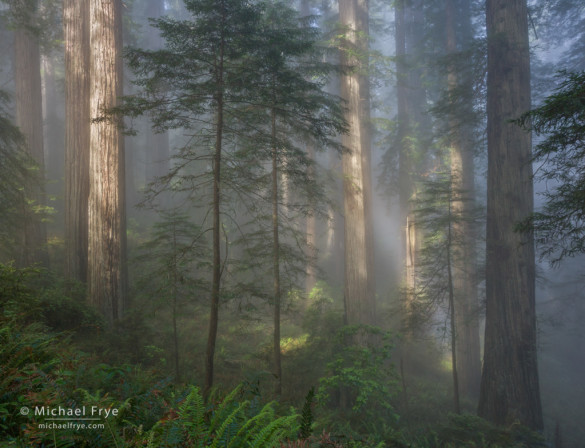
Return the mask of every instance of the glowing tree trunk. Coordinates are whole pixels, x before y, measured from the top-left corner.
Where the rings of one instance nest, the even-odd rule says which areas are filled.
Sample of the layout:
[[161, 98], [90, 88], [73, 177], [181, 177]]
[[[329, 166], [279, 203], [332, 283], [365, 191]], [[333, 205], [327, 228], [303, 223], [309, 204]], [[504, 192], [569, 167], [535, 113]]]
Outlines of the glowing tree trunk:
[[[91, 122], [89, 167], [90, 179], [88, 229], [89, 238], [88, 255], [88, 283], [89, 299], [104, 315], [110, 324], [121, 317], [125, 306], [126, 292], [126, 258], [124, 164], [124, 150], [123, 139], [117, 119], [108, 119]], [[90, 44], [91, 48], [90, 71], [90, 115], [92, 119], [104, 116], [104, 111], [117, 105], [118, 97], [122, 94], [122, 75], [123, 61], [122, 57], [121, 10], [120, 0], [92, 0], [90, 4]]]
[[[475, 245], [474, 230], [472, 221], [474, 189], [474, 171], [473, 150], [470, 125], [466, 123], [466, 117], [455, 116], [463, 111], [456, 110], [457, 94], [462, 89], [459, 84], [464, 83], [464, 88], [472, 88], [470, 84], [457, 72], [457, 68], [452, 63], [448, 68], [448, 90], [454, 110], [449, 117], [451, 167], [451, 186], [452, 196], [451, 203], [452, 229], [451, 242], [454, 306], [454, 324], [455, 334], [453, 338], [456, 348], [458, 380], [461, 394], [469, 398], [476, 398], [479, 392], [480, 367], [480, 353], [478, 311], [478, 300], [476, 282]], [[446, 49], [448, 54], [454, 55], [457, 51], [456, 20], [453, 0], [446, 0]], [[470, 23], [469, 9], [467, 6], [462, 22]], [[466, 92], [471, 98], [472, 92]]]
[[348, 150], [342, 154], [342, 162], [344, 197], [345, 284], [344, 291], [346, 320], [348, 324], [373, 323], [375, 314], [372, 207], [370, 121], [370, 101], [369, 80], [367, 75], [368, 45], [368, 0], [339, 0], [340, 22], [347, 29], [343, 44], [347, 48], [342, 51], [342, 64], [354, 66], [352, 71], [341, 76], [341, 97], [347, 101], [346, 119], [349, 125], [349, 133], [343, 136], [342, 143]]
[[67, 278], [85, 282], [87, 278], [88, 248], [88, 218], [89, 172], [90, 124], [89, 57], [89, 0], [65, 0], [64, 7], [65, 70], [66, 133], [65, 166], [65, 269]]

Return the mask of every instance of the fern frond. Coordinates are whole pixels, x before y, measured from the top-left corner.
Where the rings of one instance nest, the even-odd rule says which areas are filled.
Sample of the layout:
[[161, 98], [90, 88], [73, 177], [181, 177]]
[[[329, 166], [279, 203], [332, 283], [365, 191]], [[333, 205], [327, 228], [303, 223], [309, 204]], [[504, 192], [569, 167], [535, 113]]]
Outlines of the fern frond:
[[[228, 448], [244, 446], [251, 437], [255, 435], [256, 431], [266, 425], [274, 417], [273, 402], [270, 402], [265, 405], [258, 414], [248, 420], [240, 429], [233, 440], [228, 446]], [[234, 443], [238, 441], [238, 446]], [[243, 436], [243, 439], [239, 438]]]
[[240, 392], [242, 385], [240, 384], [225, 397], [222, 401], [217, 410], [213, 414], [209, 426], [209, 434], [213, 433], [217, 426], [219, 426], [225, 417], [225, 415], [235, 403], [235, 399], [236, 395]]
[[227, 440], [224, 440], [224, 434], [227, 428], [232, 424], [239, 414], [243, 413], [243, 411], [248, 405], [250, 401], [245, 401], [236, 408], [233, 411], [224, 421], [220, 427], [215, 435], [213, 443], [211, 446], [213, 448], [217, 448], [218, 444], [221, 440], [227, 442]]
[[[250, 448], [263, 448], [275, 446], [278, 442], [286, 437], [286, 432], [289, 432], [292, 425], [297, 419], [297, 415], [292, 415], [290, 416], [280, 417], [272, 422], [261, 430], [250, 444]], [[288, 427], [289, 431], [286, 431]]]
[[192, 386], [189, 393], [183, 402], [179, 407], [179, 417], [183, 426], [187, 428], [189, 435], [197, 441], [195, 447], [204, 447], [201, 442], [205, 443], [210, 431], [206, 431], [204, 418], [205, 414], [205, 407], [203, 398], [198, 387]]

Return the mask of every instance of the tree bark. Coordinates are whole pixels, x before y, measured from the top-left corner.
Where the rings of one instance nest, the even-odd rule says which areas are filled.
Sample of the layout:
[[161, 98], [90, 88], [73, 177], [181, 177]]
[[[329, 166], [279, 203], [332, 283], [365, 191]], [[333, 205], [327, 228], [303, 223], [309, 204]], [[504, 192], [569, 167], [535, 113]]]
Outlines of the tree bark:
[[276, 395], [280, 395], [282, 391], [282, 365], [281, 361], [280, 328], [281, 300], [280, 269], [279, 221], [279, 210], [278, 203], [279, 199], [278, 188], [278, 156], [276, 142], [276, 110], [274, 106], [271, 112], [272, 140], [272, 219], [273, 241], [273, 284], [274, 306], [274, 314], [273, 318], [274, 322], [273, 346], [274, 352], [274, 372], [277, 381], [275, 391]]
[[[45, 205], [43, 124], [42, 105], [42, 94], [40, 60], [39, 38], [32, 30], [27, 28], [22, 24], [15, 31], [14, 75], [15, 79], [16, 123], [24, 137], [28, 154], [38, 167], [37, 175], [25, 185], [24, 195], [27, 203], [23, 204], [24, 212], [24, 223], [22, 231], [22, 240], [19, 264], [23, 266], [28, 266], [37, 263], [48, 267], [49, 261], [47, 249], [47, 241], [46, 228], [41, 216]], [[35, 11], [30, 13], [31, 19], [37, 12]], [[34, 7], [39, 7], [36, 1]], [[30, 22], [28, 26], [35, 26]]]
[[[210, 315], [208, 337], [206, 352], [204, 396], [207, 398], [213, 384], [214, 358], [218, 327], [221, 274], [221, 251], [220, 242], [221, 220], [221, 195], [220, 191], [222, 150], [224, 119], [224, 111], [223, 82], [225, 36], [221, 36], [220, 48], [215, 70], [217, 91], [215, 97], [216, 110], [215, 149], [213, 160], [213, 181], [212, 218], [213, 222], [212, 229], [212, 248], [213, 252], [212, 269], [212, 278], [210, 304]], [[226, 11], [222, 8], [223, 19], [225, 20]]]
[[89, 26], [89, 7], [88, 0], [65, 0], [63, 11], [65, 50], [65, 100], [66, 104], [65, 195], [65, 272], [66, 278], [83, 282], [87, 282], [88, 246], [88, 219], [89, 173], [90, 123], [90, 104], [89, 77], [90, 65]]
[[[317, 255], [316, 246], [317, 242], [316, 237], [317, 224], [316, 217], [314, 213], [315, 209], [315, 204], [310, 201], [310, 207], [309, 214], [306, 219], [306, 240], [308, 256], [306, 267], [305, 290], [307, 295], [309, 295], [315, 286], [317, 281], [315, 264]], [[309, 16], [311, 12], [308, 0], [302, 0], [301, 2], [300, 13], [301, 17]], [[313, 163], [315, 160], [315, 149], [312, 143], [306, 144], [307, 158]], [[314, 178], [314, 167], [312, 163], [307, 169], [310, 178]]]
[[[150, 145], [147, 149], [146, 172], [146, 183], [151, 182], [157, 178], [165, 175], [168, 171], [168, 162], [170, 150], [169, 147], [168, 132], [158, 133], [154, 133], [150, 127], [147, 132], [147, 141]], [[160, 0], [149, 0], [146, 10], [146, 16], [149, 18], [160, 18], [164, 13], [164, 2]], [[160, 34], [151, 28], [146, 23], [148, 34], [145, 43], [147, 48], [151, 50], [159, 50], [162, 46]]]
[[539, 431], [543, 426], [537, 362], [535, 300], [535, 260], [533, 236], [513, 231], [516, 225], [533, 212], [533, 195], [531, 153], [531, 134], [509, 121], [530, 109], [530, 62], [526, 0], [487, 0], [488, 59], [487, 102], [488, 124], [488, 188], [487, 209], [486, 324], [484, 358], [478, 414], [497, 424], [511, 424], [515, 421]]
[[[306, 219], [306, 239], [308, 258], [306, 268], [305, 290], [307, 294], [310, 294], [317, 282], [317, 274], [315, 265], [317, 256], [317, 251], [316, 247], [317, 241], [316, 235], [317, 229], [317, 222], [315, 214], [315, 204], [311, 200], [309, 214]], [[312, 143], [308, 143], [306, 148], [307, 150], [307, 156], [311, 163], [307, 169], [310, 178], [314, 178], [315, 170], [313, 165], [315, 158], [315, 151]]]
[[[476, 285], [475, 242], [472, 219], [474, 190], [474, 168], [472, 139], [467, 118], [459, 116], [463, 111], [457, 109], [457, 91], [466, 87], [471, 88], [471, 84], [461, 77], [453, 61], [448, 68], [448, 93], [452, 109], [449, 118], [449, 127], [451, 166], [451, 230], [450, 246], [453, 283], [454, 327], [456, 335], [455, 339], [458, 380], [461, 394], [468, 399], [476, 399], [479, 392], [479, 381], [481, 376], [477, 289]], [[458, 52], [457, 44], [455, 8], [452, 0], [446, 0], [446, 53], [452, 57]], [[468, 6], [461, 18], [461, 22], [466, 23], [471, 22]], [[467, 92], [470, 99], [473, 92]], [[470, 117], [474, 111], [468, 111]]]
[[55, 62], [55, 58], [45, 54], [42, 58], [42, 68], [43, 74], [42, 78], [43, 90], [43, 111], [45, 151], [46, 155], [46, 177], [52, 181], [47, 187], [50, 195], [59, 195], [61, 191], [61, 182], [55, 182], [59, 180], [63, 177], [64, 163], [64, 138], [63, 129], [61, 124], [60, 111], [61, 106], [57, 84]]
[[453, 236], [451, 220], [452, 216], [452, 209], [451, 202], [449, 202], [449, 225], [447, 239], [448, 237], [447, 258], [448, 290], [448, 296], [450, 315], [451, 347], [452, 363], [452, 376], [453, 386], [454, 412], [460, 415], [460, 394], [458, 368], [458, 348], [456, 320], [457, 308], [455, 300], [455, 294], [452, 265], [453, 266], [452, 254], [453, 246]]
[[423, 114], [424, 91], [420, 80], [421, 74], [413, 62], [420, 51], [422, 30], [420, 11], [415, 9], [422, 6], [406, 0], [398, 0], [395, 5], [397, 76], [397, 118], [398, 126], [397, 139], [399, 163], [398, 183], [399, 187], [400, 217], [402, 229], [402, 248], [404, 295], [404, 330], [407, 337], [413, 337], [415, 328], [414, 304], [416, 299], [416, 271], [419, 246], [418, 230], [414, 212], [414, 201], [416, 197], [415, 174], [413, 159], [418, 148], [412, 142], [415, 135], [421, 133]]
[[[125, 306], [126, 294], [126, 250], [124, 152], [123, 138], [117, 118], [107, 118], [91, 122], [89, 171], [90, 177], [88, 228], [88, 287], [90, 303], [99, 308], [110, 324], [122, 317]], [[90, 44], [91, 48], [90, 71], [90, 117], [94, 120], [99, 117], [103, 117], [106, 110], [115, 106], [122, 93], [122, 22], [120, 0], [95, 0], [90, 2]]]
[[370, 120], [370, 97], [368, 71], [368, 37], [369, 33], [368, 14], [368, 0], [339, 0], [340, 21], [346, 27], [344, 45], [352, 52], [342, 51], [341, 58], [342, 65], [353, 65], [352, 71], [341, 75], [341, 95], [348, 103], [346, 118], [350, 131], [342, 137], [342, 143], [346, 150], [342, 156], [342, 162], [344, 197], [344, 210], [345, 272], [344, 289], [345, 311], [347, 324], [373, 324], [375, 320], [375, 305], [372, 208]]

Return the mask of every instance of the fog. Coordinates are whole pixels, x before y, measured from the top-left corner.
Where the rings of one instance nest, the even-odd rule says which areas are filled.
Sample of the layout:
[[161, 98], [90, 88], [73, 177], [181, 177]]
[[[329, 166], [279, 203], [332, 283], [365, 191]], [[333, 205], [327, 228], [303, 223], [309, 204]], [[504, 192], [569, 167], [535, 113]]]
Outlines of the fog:
[[[533, 109], [545, 104], [567, 78], [585, 68], [585, 8], [577, 1], [528, 2], [526, 24], [506, 8], [520, 35], [527, 25], [530, 52], [515, 41], [512, 59], [498, 46], [511, 72], [529, 57], [531, 86], [508, 84], [488, 55], [489, 36], [512, 31], [485, 29], [490, 6], [484, 2], [400, 0], [392, 2], [345, 0], [338, 2], [301, 0], [293, 4], [234, 0], [208, 1], [109, 0], [103, 11], [71, 0], [0, 1], [0, 216], [0, 289], [2, 362], [0, 440], [11, 446], [144, 446], [147, 440], [163, 446], [195, 446], [193, 440], [248, 446], [237, 429], [249, 428], [250, 440], [275, 423], [265, 446], [521, 446], [580, 447], [585, 439], [584, 271], [582, 246], [553, 264], [559, 248], [543, 253], [552, 243], [567, 244], [582, 234], [582, 205], [573, 203], [573, 228], [524, 227], [533, 212], [549, 214], [549, 193], [582, 185], [582, 166], [572, 166], [564, 179], [541, 176], [558, 167], [563, 151], [533, 161], [524, 139], [531, 131], [511, 122], [530, 110], [516, 108], [529, 95]], [[107, 417], [111, 431], [43, 430], [44, 420], [17, 410], [41, 406], [75, 408], [92, 405], [120, 409], [124, 418]], [[509, 143], [496, 163], [493, 125], [498, 121]], [[501, 331], [502, 357], [492, 366], [493, 335]], [[532, 134], [533, 152], [549, 141], [550, 131]], [[199, 429], [189, 408], [199, 399], [202, 411]], [[517, 371], [525, 375], [522, 390], [510, 391]], [[485, 314], [499, 303], [507, 310], [495, 320]], [[489, 105], [508, 101], [513, 105], [495, 115]], [[570, 109], [575, 123], [582, 125], [582, 95], [580, 108]], [[535, 339], [530, 330], [531, 300], [535, 302]], [[494, 166], [502, 168], [501, 188], [493, 183]], [[509, 271], [497, 278], [498, 255]], [[583, 139], [569, 143], [571, 153], [579, 153]], [[42, 129], [34, 129], [34, 113], [42, 113]], [[220, 425], [229, 418], [234, 427], [233, 435]], [[490, 224], [523, 213], [497, 228]], [[33, 94], [40, 73], [40, 97]]]

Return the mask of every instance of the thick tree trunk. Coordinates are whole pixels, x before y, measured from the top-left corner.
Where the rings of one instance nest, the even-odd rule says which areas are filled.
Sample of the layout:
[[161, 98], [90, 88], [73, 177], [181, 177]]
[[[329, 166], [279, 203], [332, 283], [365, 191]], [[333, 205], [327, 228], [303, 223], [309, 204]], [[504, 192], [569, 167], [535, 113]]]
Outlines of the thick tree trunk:
[[[49, 261], [47, 247], [46, 227], [41, 218], [42, 209], [45, 205], [44, 178], [44, 156], [43, 133], [42, 98], [40, 55], [38, 36], [22, 26], [15, 30], [15, 50], [14, 65], [16, 108], [16, 123], [25, 138], [26, 148], [31, 158], [36, 164], [38, 168], [37, 176], [25, 185], [25, 198], [27, 202], [24, 206], [24, 222], [22, 232], [21, 253], [19, 259], [19, 265], [26, 266], [37, 263], [48, 267]], [[34, 210], [38, 208], [40, 213]]]
[[[451, 64], [448, 68], [448, 91], [453, 109], [449, 119], [451, 167], [451, 230], [450, 246], [453, 281], [454, 328], [456, 335], [455, 339], [458, 380], [461, 394], [470, 399], [476, 399], [479, 393], [480, 367], [480, 358], [478, 314], [478, 302], [476, 280], [475, 252], [474, 248], [475, 242], [472, 219], [474, 187], [474, 169], [471, 134], [465, 117], [458, 116], [462, 111], [456, 110], [457, 95], [462, 81], [455, 65]], [[446, 53], [453, 56], [457, 53], [456, 21], [453, 0], [446, 0]], [[461, 21], [470, 22], [469, 9]]]
[[[110, 324], [121, 317], [125, 307], [126, 293], [126, 250], [124, 152], [123, 138], [117, 119], [110, 118], [91, 123], [90, 140], [90, 157], [89, 164], [90, 180], [88, 226], [88, 287], [90, 303], [99, 308]], [[104, 116], [105, 110], [115, 106], [118, 98], [122, 93], [122, 61], [121, 6], [120, 0], [95, 0], [90, 2], [90, 44], [91, 48], [90, 71], [90, 115], [92, 119]]]
[[349, 325], [361, 323], [368, 324], [375, 323], [374, 269], [372, 207], [370, 121], [370, 102], [369, 79], [366, 73], [368, 67], [367, 60], [369, 27], [368, 22], [368, 0], [339, 0], [340, 19], [343, 26], [347, 27], [344, 45], [352, 52], [342, 51], [342, 65], [352, 65], [356, 66], [352, 71], [341, 76], [341, 95], [348, 103], [346, 117], [349, 127], [349, 133], [343, 136], [342, 143], [347, 149], [342, 156], [342, 163], [344, 194], [345, 285], [344, 290], [346, 320]]
[[88, 218], [89, 172], [90, 124], [90, 101], [89, 80], [90, 60], [89, 31], [89, 0], [65, 0], [63, 14], [65, 49], [65, 100], [66, 104], [65, 183], [65, 272], [66, 278], [83, 282], [87, 281], [88, 245]]
[[398, 0], [395, 6], [397, 74], [397, 116], [398, 126], [397, 139], [399, 158], [399, 189], [400, 217], [402, 229], [402, 248], [404, 295], [404, 330], [407, 336], [413, 336], [414, 326], [414, 303], [416, 299], [416, 273], [418, 249], [418, 231], [414, 211], [414, 200], [416, 196], [414, 170], [412, 159], [417, 148], [412, 144], [414, 132], [420, 132], [422, 116], [421, 110], [424, 97], [424, 92], [420, 84], [420, 73], [413, 65], [413, 55], [420, 51], [420, 35], [422, 31], [421, 19], [414, 10], [417, 5], [413, 5], [405, 0]]
[[533, 236], [514, 231], [515, 226], [533, 212], [533, 195], [530, 134], [509, 121], [530, 109], [530, 64], [526, 0], [487, 0], [488, 63], [488, 136], [488, 188], [487, 211], [486, 322], [484, 357], [479, 406], [479, 415], [497, 424], [508, 424], [518, 422], [534, 429], [542, 429], [543, 425], [539, 386], [536, 340], [535, 291], [535, 260]]

